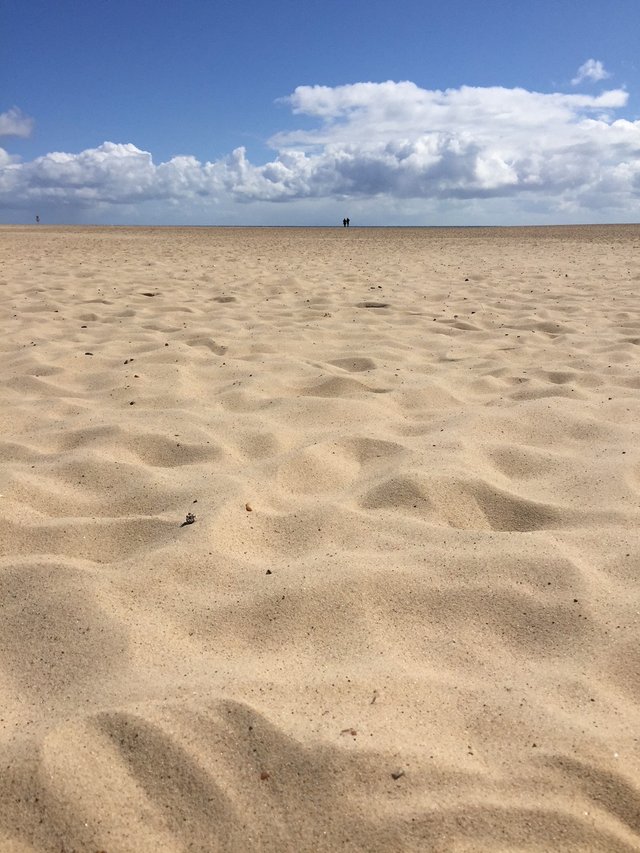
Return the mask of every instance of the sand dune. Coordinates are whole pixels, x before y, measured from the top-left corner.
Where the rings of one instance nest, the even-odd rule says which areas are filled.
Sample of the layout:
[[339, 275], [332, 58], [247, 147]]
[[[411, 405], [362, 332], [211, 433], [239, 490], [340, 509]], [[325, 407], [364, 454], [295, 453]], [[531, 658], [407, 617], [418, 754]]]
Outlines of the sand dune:
[[640, 226], [521, 229], [154, 229], [2, 227], [1, 236], [0, 505], [0, 851], [303, 851], [640, 850], [640, 301]]

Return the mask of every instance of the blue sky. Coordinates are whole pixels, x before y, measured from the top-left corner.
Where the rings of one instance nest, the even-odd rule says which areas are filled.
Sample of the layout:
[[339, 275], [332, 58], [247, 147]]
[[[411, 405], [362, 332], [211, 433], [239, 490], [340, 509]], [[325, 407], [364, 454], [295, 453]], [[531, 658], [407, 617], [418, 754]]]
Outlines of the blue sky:
[[445, 2], [406, 0], [343, 0], [199, 2], [4, 0], [1, 25], [4, 35], [0, 61], [0, 222], [65, 222], [192, 224], [333, 224], [349, 214], [354, 224], [507, 224], [640, 221], [640, 11], [637, 0], [614, 0], [605, 6], [592, 0]]

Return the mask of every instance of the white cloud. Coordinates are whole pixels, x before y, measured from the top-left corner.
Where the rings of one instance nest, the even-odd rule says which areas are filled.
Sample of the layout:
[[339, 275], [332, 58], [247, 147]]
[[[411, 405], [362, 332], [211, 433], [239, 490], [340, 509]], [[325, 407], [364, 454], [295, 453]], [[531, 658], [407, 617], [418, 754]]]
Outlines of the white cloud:
[[605, 70], [603, 63], [601, 61], [590, 58], [579, 68], [576, 76], [572, 79], [571, 84], [575, 86], [586, 80], [590, 80], [596, 82], [609, 78], [611, 74]]
[[186, 155], [156, 165], [151, 155], [132, 144], [107, 143], [78, 153], [52, 153], [23, 164], [0, 156], [0, 204], [15, 209], [50, 208], [62, 220], [84, 215], [131, 222], [153, 206], [153, 221], [217, 221], [282, 221], [284, 216], [273, 203], [301, 211], [313, 222], [313, 211], [332, 211], [340, 202], [360, 211], [360, 221], [389, 221], [389, 216], [423, 222], [431, 216], [468, 216], [467, 221], [522, 221], [529, 211], [547, 210], [548, 221], [563, 219], [637, 218], [640, 195], [640, 122], [612, 117], [627, 104], [628, 94], [618, 88], [597, 95], [532, 92], [522, 89], [464, 87], [442, 91], [422, 89], [411, 82], [361, 83], [339, 87], [301, 86], [286, 101], [294, 113], [316, 120], [315, 130], [281, 132], [269, 140], [276, 152], [270, 163], [253, 164], [242, 147], [221, 160], [204, 163]]
[[[11, 164], [20, 162], [20, 158], [12, 155], [4, 149], [0, 147], [0, 170], [5, 167]], [[0, 177], [2, 175], [1, 170], [0, 172]]]
[[17, 107], [13, 107], [7, 111], [0, 114], [0, 136], [8, 136], [27, 137], [31, 134], [34, 124], [33, 119], [25, 115]]

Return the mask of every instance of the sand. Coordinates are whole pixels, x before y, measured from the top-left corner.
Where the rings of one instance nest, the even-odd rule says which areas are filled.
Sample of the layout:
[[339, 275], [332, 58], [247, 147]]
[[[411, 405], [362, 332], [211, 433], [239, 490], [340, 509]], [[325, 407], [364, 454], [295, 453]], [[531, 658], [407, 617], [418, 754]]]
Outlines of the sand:
[[0, 381], [0, 851], [31, 851], [519, 851], [640, 850], [640, 226], [485, 229], [189, 229], [53, 228], [0, 228], [2, 325]]

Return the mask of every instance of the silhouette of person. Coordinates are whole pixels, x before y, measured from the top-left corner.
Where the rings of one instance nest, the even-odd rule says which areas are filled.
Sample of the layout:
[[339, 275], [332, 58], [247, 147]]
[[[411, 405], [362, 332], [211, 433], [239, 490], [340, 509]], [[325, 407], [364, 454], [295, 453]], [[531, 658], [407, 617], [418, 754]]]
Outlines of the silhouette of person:
[[39, 225], [40, 219], [39, 215], [36, 215], [36, 223], [38, 223]]
[[346, 221], [346, 226], [349, 227], [350, 223], [350, 219], [347, 217], [345, 221]]
[[346, 227], [347, 225], [347, 219], [345, 218], [343, 218], [343, 227]]

